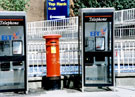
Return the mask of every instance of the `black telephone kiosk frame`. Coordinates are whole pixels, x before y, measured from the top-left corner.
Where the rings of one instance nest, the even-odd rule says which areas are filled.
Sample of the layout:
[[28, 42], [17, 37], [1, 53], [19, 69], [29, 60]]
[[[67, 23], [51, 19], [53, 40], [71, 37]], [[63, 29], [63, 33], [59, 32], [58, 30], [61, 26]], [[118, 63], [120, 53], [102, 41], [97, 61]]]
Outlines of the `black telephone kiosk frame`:
[[81, 8], [79, 12], [81, 23], [81, 30], [79, 33], [79, 48], [81, 52], [79, 54], [81, 57], [79, 61], [81, 66], [82, 66], [82, 91], [83, 91], [85, 87], [104, 87], [113, 86], [114, 84], [114, 67], [113, 62], [114, 58], [113, 57], [114, 47], [113, 40], [114, 42], [114, 37], [113, 33], [114, 29], [114, 8]]
[[0, 86], [0, 92], [17, 92], [22, 91], [25, 93], [27, 93], [27, 56], [27, 50], [26, 43], [27, 45], [26, 34], [26, 14], [25, 12], [7, 11], [1, 11], [0, 14], [0, 45], [2, 46], [0, 49]]

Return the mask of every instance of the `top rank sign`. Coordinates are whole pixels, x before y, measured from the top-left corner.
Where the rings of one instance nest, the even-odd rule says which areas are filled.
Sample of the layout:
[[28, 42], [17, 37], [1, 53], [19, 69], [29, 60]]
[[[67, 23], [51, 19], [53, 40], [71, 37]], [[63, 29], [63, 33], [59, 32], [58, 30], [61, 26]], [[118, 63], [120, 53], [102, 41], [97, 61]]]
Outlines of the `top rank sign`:
[[69, 17], [69, 0], [47, 0], [47, 20], [60, 19], [66, 18]]

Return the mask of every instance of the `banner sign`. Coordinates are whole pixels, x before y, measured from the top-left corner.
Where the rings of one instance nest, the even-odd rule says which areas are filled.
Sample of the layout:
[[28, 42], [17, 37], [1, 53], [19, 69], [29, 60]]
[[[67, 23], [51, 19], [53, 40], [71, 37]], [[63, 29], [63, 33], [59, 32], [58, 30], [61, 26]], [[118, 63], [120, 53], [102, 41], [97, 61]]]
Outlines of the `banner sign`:
[[97, 15], [93, 15], [93, 13], [88, 13], [90, 14], [86, 13], [84, 15], [84, 21], [87, 22], [107, 22], [112, 21], [113, 17], [113, 14], [111, 13], [98, 13], [101, 15], [95, 14]]
[[60, 19], [66, 18], [69, 17], [69, 0], [47, 0], [47, 20]]

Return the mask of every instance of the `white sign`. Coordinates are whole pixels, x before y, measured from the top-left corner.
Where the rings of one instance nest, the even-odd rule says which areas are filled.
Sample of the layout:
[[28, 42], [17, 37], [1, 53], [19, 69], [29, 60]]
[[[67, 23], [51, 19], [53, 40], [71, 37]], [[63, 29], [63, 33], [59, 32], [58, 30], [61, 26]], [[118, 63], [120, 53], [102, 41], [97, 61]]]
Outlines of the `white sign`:
[[13, 54], [22, 54], [22, 42], [20, 41], [13, 41]]
[[50, 15], [50, 19], [54, 19], [52, 18], [59, 19], [64, 19], [66, 17], [64, 16], [54, 16]]

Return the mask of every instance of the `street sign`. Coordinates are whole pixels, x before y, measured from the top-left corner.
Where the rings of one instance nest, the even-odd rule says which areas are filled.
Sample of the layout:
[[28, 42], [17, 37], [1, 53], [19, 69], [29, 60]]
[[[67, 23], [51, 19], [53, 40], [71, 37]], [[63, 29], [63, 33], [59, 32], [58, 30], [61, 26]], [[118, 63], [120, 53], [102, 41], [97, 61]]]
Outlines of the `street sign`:
[[69, 0], [47, 0], [47, 20], [60, 19], [66, 18], [69, 17]]

